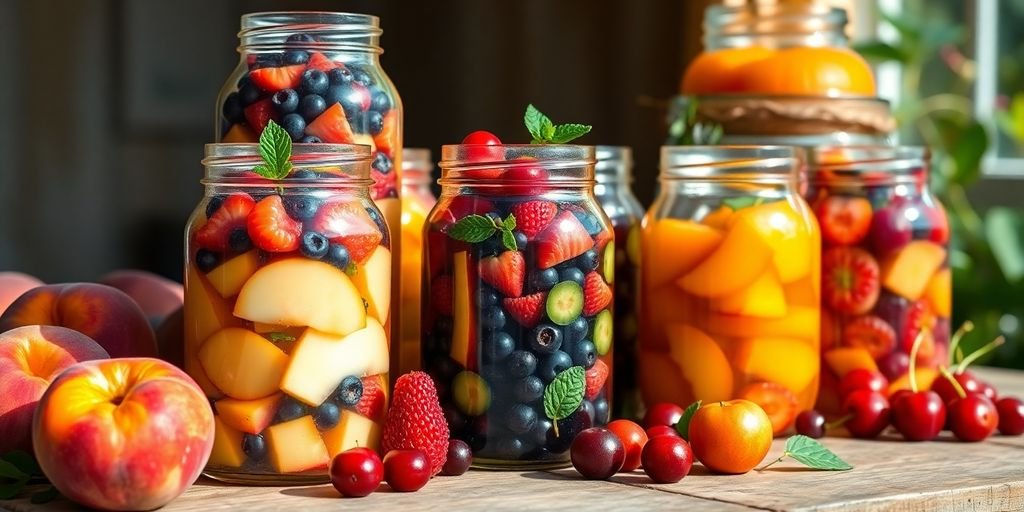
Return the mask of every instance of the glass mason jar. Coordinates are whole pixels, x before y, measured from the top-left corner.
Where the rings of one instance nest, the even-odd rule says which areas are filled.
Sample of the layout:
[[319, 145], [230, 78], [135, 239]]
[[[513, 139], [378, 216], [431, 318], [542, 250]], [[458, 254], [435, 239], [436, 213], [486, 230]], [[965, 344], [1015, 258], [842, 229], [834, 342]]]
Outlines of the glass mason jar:
[[615, 234], [614, 251], [608, 251], [603, 255], [614, 259], [614, 263], [605, 260], [604, 264], [614, 269], [615, 287], [614, 343], [616, 347], [614, 361], [615, 376], [613, 393], [614, 417], [640, 418], [640, 403], [635, 378], [637, 325], [636, 313], [638, 277], [636, 270], [640, 264], [640, 223], [645, 213], [643, 208], [631, 190], [633, 161], [631, 148], [619, 146], [596, 146], [596, 174], [595, 196], [610, 221]]
[[[642, 228], [639, 359], [638, 379], [645, 403], [672, 402], [684, 407], [696, 400], [715, 401], [744, 398], [757, 402], [770, 413], [776, 435], [789, 428], [797, 411], [814, 407], [819, 381], [820, 234], [814, 216], [796, 190], [802, 151], [789, 146], [666, 146], [661, 153], [660, 193], [644, 217]], [[773, 414], [782, 402], [797, 405], [786, 409], [793, 414]]]
[[822, 344], [823, 370], [819, 409], [834, 413], [839, 411], [838, 382], [852, 369], [880, 370], [898, 387], [906, 387], [911, 348], [920, 333], [922, 337], [915, 366], [933, 375], [936, 368], [947, 363], [952, 302], [951, 277], [948, 260], [949, 226], [944, 209], [929, 189], [928, 152], [925, 147], [853, 146], [816, 149], [811, 160], [808, 201], [812, 204], [822, 231]]
[[610, 410], [613, 322], [612, 287], [614, 252], [612, 226], [593, 195], [595, 155], [594, 146], [528, 144], [499, 146], [449, 145], [442, 148], [441, 196], [427, 219], [424, 254], [423, 359], [426, 370], [435, 378], [453, 437], [467, 441], [474, 451], [474, 464], [479, 467], [516, 469], [568, 465], [570, 443], [581, 430], [608, 422]]
[[401, 255], [401, 295], [402, 323], [399, 344], [393, 355], [397, 355], [397, 375], [420, 369], [420, 341], [422, 334], [422, 328], [420, 320], [422, 277], [423, 232], [427, 216], [437, 200], [431, 189], [433, 165], [430, 150], [419, 148], [404, 148], [402, 159], [402, 245], [404, 249]]
[[294, 168], [286, 179], [272, 182], [251, 172], [262, 161], [255, 144], [209, 144], [205, 153], [205, 195], [189, 219], [185, 239], [185, 367], [210, 399], [217, 416], [214, 448], [206, 469], [207, 475], [224, 481], [283, 484], [327, 481], [326, 467], [332, 456], [353, 446], [377, 446], [388, 396], [389, 356], [388, 321], [391, 274], [390, 239], [381, 214], [369, 196], [369, 147], [360, 145], [295, 144], [291, 158]]

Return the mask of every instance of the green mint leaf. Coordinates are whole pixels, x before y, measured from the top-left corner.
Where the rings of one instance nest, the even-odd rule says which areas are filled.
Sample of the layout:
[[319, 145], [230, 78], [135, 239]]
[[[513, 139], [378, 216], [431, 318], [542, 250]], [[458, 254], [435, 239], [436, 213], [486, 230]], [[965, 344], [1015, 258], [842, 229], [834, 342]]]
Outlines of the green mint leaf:
[[750, 196], [745, 196], [743, 197], [736, 197], [723, 199], [722, 203], [731, 208], [732, 210], [737, 211], [741, 209], [760, 204], [761, 198]]
[[491, 217], [472, 214], [461, 219], [449, 227], [447, 231], [448, 236], [456, 240], [472, 243], [478, 243], [488, 239], [497, 229], [495, 222]]
[[509, 250], [514, 251], [518, 249], [515, 237], [511, 231], [506, 230], [502, 230], [502, 242], [505, 247]]
[[585, 369], [581, 366], [573, 366], [559, 373], [551, 383], [545, 389], [543, 399], [545, 414], [554, 422], [566, 418], [575, 412], [580, 406], [583, 400], [585, 389]]
[[0, 484], [0, 500], [5, 500], [15, 498], [26, 486], [25, 480], [12, 483], [4, 484]]
[[21, 481], [27, 481], [31, 475], [19, 469], [14, 463], [7, 460], [0, 459], [0, 478], [3, 478]]
[[40, 504], [49, 503], [61, 495], [57, 488], [52, 485], [45, 489], [37, 492], [31, 496], [30, 501], [33, 504]]
[[295, 336], [290, 335], [286, 333], [280, 332], [272, 332], [264, 334], [266, 338], [275, 343], [282, 342], [288, 342], [296, 340]]
[[680, 419], [675, 426], [676, 430], [683, 439], [689, 441], [689, 435], [688, 433], [689, 425], [693, 416], [702, 404], [702, 400], [697, 400], [697, 401], [689, 405], [684, 411]]
[[542, 128], [543, 141], [551, 141], [554, 136], [556, 132], [556, 128], [554, 124], [553, 124], [548, 118]]
[[516, 219], [514, 215], [510, 213], [504, 220], [502, 224], [505, 229], [510, 231], [515, 229], [517, 227], [517, 223]]
[[531, 135], [534, 141], [539, 142], [545, 140], [544, 133], [545, 127], [552, 124], [551, 120], [537, 109], [531, 104], [529, 104], [524, 115], [524, 123], [528, 131]]
[[17, 450], [8, 453], [1, 457], [0, 458], [1, 459], [9, 462], [25, 474], [30, 476], [35, 475], [42, 475], [41, 469], [34, 457], [25, 451]]
[[816, 440], [803, 435], [794, 435], [787, 440], [785, 448], [785, 454], [804, 465], [815, 469], [826, 470], [850, 470], [852, 467]]
[[291, 138], [285, 130], [271, 119], [261, 134], [259, 142], [259, 153], [265, 163], [252, 168], [254, 172], [268, 179], [277, 180], [285, 178], [291, 170], [292, 166], [290, 161], [292, 148]]
[[559, 144], [567, 143], [588, 133], [592, 130], [592, 125], [574, 124], [563, 124], [554, 127], [553, 134], [548, 138], [549, 142]]

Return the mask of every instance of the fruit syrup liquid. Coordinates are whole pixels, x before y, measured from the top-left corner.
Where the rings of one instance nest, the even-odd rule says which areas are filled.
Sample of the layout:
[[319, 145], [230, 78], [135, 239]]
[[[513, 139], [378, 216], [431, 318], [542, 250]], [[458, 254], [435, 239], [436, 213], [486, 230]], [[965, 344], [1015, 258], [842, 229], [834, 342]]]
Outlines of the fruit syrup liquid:
[[615, 250], [614, 343], [616, 349], [614, 353], [613, 410], [613, 418], [631, 418], [637, 420], [641, 418], [642, 401], [636, 379], [637, 363], [637, 345], [638, 327], [637, 308], [639, 280], [637, 269], [639, 262], [638, 250], [630, 251], [631, 241], [637, 249], [639, 245], [639, 222], [626, 217], [612, 216], [610, 219], [614, 228], [616, 245]]
[[[474, 453], [474, 466], [496, 469], [562, 467], [568, 464], [570, 444], [578, 433], [592, 426], [606, 424], [610, 419], [612, 372], [595, 398], [585, 400], [569, 417], [558, 420], [557, 433], [544, 411], [543, 393], [553, 374], [580, 363], [576, 360], [554, 367], [544, 364], [556, 358], [533, 351], [529, 340], [533, 330], [519, 325], [504, 309], [502, 295], [480, 277], [480, 260], [505, 252], [498, 234], [481, 243], [471, 244], [449, 238], [440, 227], [470, 214], [498, 214], [503, 220], [516, 204], [541, 198], [535, 196], [507, 198], [459, 195], [453, 198], [442, 196], [428, 221], [425, 236], [423, 310], [424, 334], [422, 351], [424, 368], [434, 378], [452, 437], [468, 442]], [[564, 326], [556, 325], [545, 311], [538, 325], [553, 324], [563, 332], [560, 351], [569, 354], [586, 342], [605, 337], [607, 352], [597, 357], [611, 369], [614, 355], [611, 345], [611, 327], [606, 324], [615, 305], [609, 304], [605, 310], [590, 316], [581, 314]], [[560, 197], [552, 192], [542, 197], [557, 204], [559, 213], [572, 212], [585, 225], [594, 242], [593, 249], [601, 254], [614, 235], [596, 204], [579, 200], [579, 194]], [[539, 285], [536, 242], [519, 238], [518, 249], [524, 253], [526, 270], [523, 296], [552, 288], [552, 284]], [[511, 376], [509, 365], [520, 351], [529, 353], [536, 358], [536, 367], [523, 378]], [[451, 282], [452, 315], [439, 312], [432, 294], [442, 280]], [[579, 258], [574, 258], [553, 267], [561, 276], [573, 274]], [[605, 317], [605, 324], [595, 329], [599, 315]], [[603, 273], [601, 266], [580, 273]]]

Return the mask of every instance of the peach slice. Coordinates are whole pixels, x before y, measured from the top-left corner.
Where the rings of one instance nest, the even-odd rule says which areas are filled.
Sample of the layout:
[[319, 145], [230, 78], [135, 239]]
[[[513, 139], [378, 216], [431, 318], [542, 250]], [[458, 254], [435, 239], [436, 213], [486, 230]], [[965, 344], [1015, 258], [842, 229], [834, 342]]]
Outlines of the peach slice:
[[743, 338], [768, 337], [797, 338], [808, 340], [818, 340], [820, 335], [820, 316], [818, 307], [807, 307], [790, 305], [787, 309], [787, 313], [784, 317], [771, 319], [712, 313], [708, 317], [708, 331], [716, 336]]
[[358, 447], [366, 447], [376, 450], [379, 446], [382, 430], [381, 425], [351, 410], [342, 410], [339, 424], [321, 434], [324, 443], [331, 458], [348, 449]]
[[185, 284], [184, 331], [184, 369], [197, 383], [208, 397], [216, 399], [222, 397], [223, 393], [210, 380], [198, 359], [200, 344], [216, 332], [222, 329], [239, 325], [240, 321], [232, 315], [230, 306], [205, 279], [194, 265], [190, 264], [187, 268]]
[[229, 426], [239, 431], [251, 434], [258, 434], [270, 425], [283, 395], [279, 392], [270, 396], [255, 400], [220, 399], [215, 402], [214, 406], [220, 420]]
[[668, 343], [665, 333], [666, 326], [671, 323], [686, 323], [699, 328], [699, 323], [707, 314], [707, 302], [690, 296], [676, 286], [668, 284], [645, 294], [640, 298], [644, 314], [645, 321], [641, 323], [641, 330], [644, 334], [640, 339], [641, 345], [649, 349], [668, 350]]
[[290, 473], [325, 467], [330, 462], [330, 457], [326, 447], [311, 416], [306, 415], [294, 420], [277, 424], [266, 429], [264, 436], [267, 442], [269, 457], [272, 466], [278, 473]]
[[820, 361], [816, 348], [812, 346], [805, 340], [797, 339], [760, 337], [745, 339], [738, 346], [734, 360], [737, 370], [746, 375], [749, 381], [765, 381], [774, 382], [786, 387], [795, 394], [799, 394], [813, 382], [819, 373]]
[[245, 461], [246, 457], [242, 449], [243, 433], [227, 425], [220, 416], [214, 416], [215, 428], [213, 447], [207, 464], [213, 466], [241, 467]]
[[951, 316], [952, 308], [952, 276], [949, 267], [936, 272], [929, 282], [925, 290], [924, 295], [932, 307], [933, 312], [938, 316], [947, 318]]
[[198, 353], [198, 357], [206, 374], [217, 387], [231, 398], [242, 400], [253, 400], [269, 396], [277, 390], [289, 359], [287, 355], [273, 343], [261, 336], [246, 329], [231, 327], [217, 332], [204, 342]]
[[359, 377], [389, 372], [389, 352], [388, 339], [383, 326], [375, 319], [369, 318], [365, 328], [343, 337], [309, 328], [299, 339], [280, 381], [281, 390], [309, 405], [315, 407], [323, 403], [347, 375]]
[[648, 264], [644, 266], [643, 278], [650, 287], [657, 287], [680, 278], [711, 254], [723, 239], [722, 233], [714, 228], [692, 221], [667, 218], [652, 222], [643, 232], [641, 256]]
[[640, 389], [645, 403], [652, 404], [663, 402], [673, 403], [685, 407], [694, 401], [693, 394], [688, 383], [684, 379], [679, 368], [668, 353], [642, 350], [638, 354], [639, 371], [637, 376]]
[[679, 368], [682, 375], [689, 383], [695, 398], [706, 402], [727, 400], [731, 398], [733, 387], [733, 372], [728, 360], [720, 346], [709, 336], [700, 330], [686, 324], [672, 324], [667, 327], [671, 357]]
[[725, 232], [731, 225], [733, 218], [734, 210], [730, 207], [726, 205], [722, 205], [702, 218], [700, 222], [705, 225]]
[[794, 207], [789, 201], [781, 200], [749, 207], [736, 212], [737, 220], [744, 219], [748, 221], [771, 248], [774, 266], [782, 283], [787, 284], [798, 280], [808, 275], [817, 266], [812, 264], [813, 252], [821, 249], [813, 243], [816, 226], [813, 216], [798, 211], [809, 212], [808, 208], [802, 204], [802, 200], [796, 199], [799, 203]]
[[946, 257], [946, 251], [942, 246], [926, 240], [916, 240], [907, 244], [901, 249], [884, 261], [881, 266], [882, 285], [887, 289], [911, 301], [915, 301], [922, 297], [929, 282], [942, 264]]
[[381, 324], [385, 324], [388, 319], [391, 296], [391, 274], [392, 268], [391, 253], [385, 246], [378, 246], [362, 265], [357, 265], [355, 275], [351, 278], [354, 284], [368, 304], [367, 314], [377, 319]]
[[712, 308], [724, 313], [765, 318], [777, 318], [784, 317], [787, 312], [786, 298], [783, 289], [773, 271], [764, 273], [746, 288], [728, 295], [712, 300]]
[[861, 347], [840, 347], [826, 351], [823, 356], [825, 363], [836, 377], [841, 379], [849, 372], [855, 369], [863, 368], [873, 372], [877, 372], [878, 368], [876, 363], [867, 350]]
[[783, 290], [787, 304], [809, 307], [817, 307], [820, 303], [820, 271], [811, 271], [819, 277], [815, 280], [810, 276], [783, 286]]
[[235, 257], [223, 263], [209, 272], [206, 277], [210, 283], [218, 292], [224, 298], [232, 297], [238, 293], [249, 278], [257, 271], [260, 261], [257, 251], [252, 250]]
[[[689, 293], [700, 296], [715, 298], [739, 291], [754, 282], [770, 265], [773, 257], [772, 247], [768, 245], [752, 223], [744, 218], [739, 217], [715, 251], [676, 282], [680, 286]], [[661, 254], [674, 256], [681, 253], [679, 247], [675, 251], [667, 250]], [[648, 270], [649, 266], [644, 268], [644, 275]]]

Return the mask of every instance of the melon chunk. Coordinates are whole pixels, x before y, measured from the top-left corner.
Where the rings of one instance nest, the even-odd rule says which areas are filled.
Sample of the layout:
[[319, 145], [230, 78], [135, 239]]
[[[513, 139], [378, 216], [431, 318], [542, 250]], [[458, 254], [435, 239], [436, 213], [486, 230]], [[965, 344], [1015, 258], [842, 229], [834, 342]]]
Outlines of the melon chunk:
[[241, 400], [253, 400], [269, 396], [277, 390], [280, 384], [282, 375], [288, 363], [288, 356], [273, 343], [261, 336], [246, 329], [231, 327], [217, 332], [204, 342], [199, 351], [199, 360], [207, 375], [215, 385], [229, 397]]
[[740, 291], [755, 281], [770, 266], [773, 256], [772, 249], [750, 222], [743, 218], [737, 218], [720, 245], [702, 263], [676, 282], [687, 292], [695, 295], [714, 298]]
[[215, 416], [215, 429], [213, 447], [207, 464], [213, 466], [241, 467], [245, 461], [246, 457], [242, 449], [243, 433], [227, 425], [220, 416]]
[[477, 365], [477, 356], [476, 330], [473, 325], [472, 302], [473, 293], [472, 284], [476, 276], [470, 276], [470, 272], [477, 267], [469, 263], [469, 254], [465, 250], [453, 254], [453, 331], [450, 352], [452, 359], [458, 362], [463, 368], [476, 371]]
[[862, 368], [873, 372], [877, 372], [878, 368], [876, 363], [869, 352], [864, 347], [840, 347], [826, 351], [823, 356], [825, 363], [837, 378], [842, 379], [846, 374], [855, 369]]
[[232, 297], [238, 293], [249, 278], [257, 271], [260, 261], [256, 250], [251, 250], [227, 261], [210, 271], [207, 275], [207, 279], [223, 298]]
[[712, 303], [713, 308], [724, 313], [730, 314], [768, 318], [777, 318], [785, 316], [787, 312], [786, 298], [782, 286], [772, 272], [765, 272], [746, 288], [740, 291], [715, 299]]
[[926, 240], [916, 240], [909, 243], [884, 261], [881, 267], [882, 285], [887, 289], [911, 301], [916, 301], [922, 296], [929, 282], [946, 258], [946, 251], [942, 246]]
[[283, 395], [279, 392], [270, 396], [255, 400], [222, 399], [215, 402], [214, 406], [221, 421], [239, 431], [251, 434], [258, 434], [270, 425]]
[[328, 452], [314, 422], [312, 417], [307, 415], [294, 420], [274, 425], [266, 429], [264, 436], [267, 442], [269, 459], [274, 469], [280, 473], [290, 473], [326, 467], [330, 460]]
[[359, 377], [389, 372], [389, 356], [388, 337], [378, 320], [369, 318], [366, 327], [345, 337], [309, 328], [298, 340], [280, 383], [281, 390], [311, 406], [317, 407], [326, 400], [347, 375]]
[[667, 328], [671, 357], [679, 368], [682, 375], [689, 384], [695, 399], [707, 402], [727, 400], [731, 398], [733, 387], [733, 371], [723, 351], [714, 339], [698, 329], [684, 324], [670, 324]]
[[816, 349], [805, 340], [781, 338], [751, 338], [743, 340], [738, 346], [735, 359], [737, 370], [746, 375], [748, 381], [765, 381], [774, 382], [787, 388], [795, 394], [802, 394], [814, 381], [819, 372], [820, 360]]
[[323, 441], [331, 458], [348, 449], [358, 447], [367, 447], [374, 450], [378, 449], [382, 430], [379, 424], [351, 410], [342, 410], [339, 423], [333, 428], [322, 433]]
[[375, 318], [382, 324], [387, 322], [391, 297], [391, 252], [385, 247], [378, 245], [363, 264], [357, 265], [355, 275], [351, 278], [362, 296], [368, 302], [367, 314]]
[[222, 397], [223, 393], [210, 381], [198, 359], [198, 351], [201, 343], [214, 333], [226, 327], [237, 325], [239, 321], [232, 316], [231, 307], [205, 280], [194, 264], [188, 264], [185, 280], [184, 341], [185, 371], [193, 378], [208, 397], [216, 399]]
[[366, 309], [359, 291], [346, 274], [330, 264], [305, 258], [288, 258], [271, 263], [261, 268], [245, 283], [236, 300], [234, 311], [235, 316], [256, 322], [294, 326], [309, 326], [318, 330], [344, 336], [366, 327]]
[[649, 264], [644, 266], [645, 278], [651, 287], [656, 287], [679, 279], [707, 257], [723, 240], [722, 232], [712, 227], [688, 220], [666, 218], [652, 222], [643, 232], [643, 247], [641, 254]]

